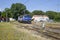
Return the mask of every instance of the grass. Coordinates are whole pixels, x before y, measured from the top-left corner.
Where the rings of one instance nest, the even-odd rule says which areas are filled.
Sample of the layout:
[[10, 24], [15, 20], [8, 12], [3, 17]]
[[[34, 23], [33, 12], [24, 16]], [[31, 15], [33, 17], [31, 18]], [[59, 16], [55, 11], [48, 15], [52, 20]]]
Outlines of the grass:
[[13, 25], [7, 22], [4, 22], [0, 23], [0, 30], [8, 29], [12, 29], [12, 27]]
[[60, 28], [60, 23], [46, 23], [46, 27], [56, 28]]
[[23, 32], [18, 31], [13, 28], [14, 25], [8, 22], [3, 22], [1, 23], [0, 24], [0, 40], [41, 40], [41, 39], [28, 34]]

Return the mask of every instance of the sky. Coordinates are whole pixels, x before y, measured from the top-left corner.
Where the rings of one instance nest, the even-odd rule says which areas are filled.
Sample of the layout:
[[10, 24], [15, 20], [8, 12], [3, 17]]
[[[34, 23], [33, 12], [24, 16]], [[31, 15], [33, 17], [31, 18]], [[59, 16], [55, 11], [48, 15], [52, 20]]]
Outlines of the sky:
[[2, 11], [6, 8], [10, 8], [13, 3], [21, 3], [25, 5], [27, 9], [28, 10], [32, 12], [32, 11], [36, 10], [49, 11], [53, 11], [60, 12], [60, 0], [0, 0], [0, 11]]

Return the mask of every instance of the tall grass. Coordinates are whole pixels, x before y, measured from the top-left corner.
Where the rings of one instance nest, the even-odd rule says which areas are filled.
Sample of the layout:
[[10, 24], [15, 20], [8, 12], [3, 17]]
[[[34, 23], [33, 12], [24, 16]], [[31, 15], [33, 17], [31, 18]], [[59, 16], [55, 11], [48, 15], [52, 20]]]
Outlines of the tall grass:
[[0, 23], [0, 40], [41, 40], [39, 38], [35, 37], [32, 36], [26, 33], [18, 31], [13, 28], [14, 25], [10, 23], [8, 23], [2, 22], [4, 23]]

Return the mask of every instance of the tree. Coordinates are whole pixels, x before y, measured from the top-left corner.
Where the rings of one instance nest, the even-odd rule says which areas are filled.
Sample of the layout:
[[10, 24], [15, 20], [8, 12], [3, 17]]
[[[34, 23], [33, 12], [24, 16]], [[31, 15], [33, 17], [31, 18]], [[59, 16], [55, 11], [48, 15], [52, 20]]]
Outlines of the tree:
[[4, 10], [1, 15], [3, 16], [1, 17], [6, 17], [6, 12]]
[[29, 14], [32, 18], [33, 15], [30, 11], [26, 10], [25, 13], [25, 14]]
[[26, 14], [30, 14], [30, 11], [26, 10], [25, 13]]
[[35, 10], [31, 13], [33, 13], [33, 15], [44, 15], [44, 12], [43, 11]]
[[1, 16], [1, 10], [0, 12], [0, 18]]
[[25, 5], [20, 3], [15, 3], [17, 4], [12, 4], [11, 9], [12, 14], [13, 12], [13, 18], [17, 19], [18, 15], [23, 15], [25, 13], [23, 13], [25, 9], [26, 11], [26, 6]]
[[57, 14], [55, 18], [55, 21], [60, 21], [60, 13], [57, 12]]
[[4, 10], [7, 17], [10, 18], [12, 17], [11, 9], [7, 8], [4, 9], [6, 10]]
[[52, 11], [48, 11], [47, 10], [46, 15], [50, 17], [48, 18], [55, 20], [55, 19], [57, 16], [57, 12]]

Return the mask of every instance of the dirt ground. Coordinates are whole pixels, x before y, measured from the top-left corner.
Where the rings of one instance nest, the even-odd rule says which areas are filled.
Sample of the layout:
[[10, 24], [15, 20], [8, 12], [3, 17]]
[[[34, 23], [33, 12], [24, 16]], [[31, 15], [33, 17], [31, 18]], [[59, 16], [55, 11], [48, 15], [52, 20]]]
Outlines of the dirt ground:
[[[44, 39], [45, 38], [47, 40], [48, 39], [48, 40], [60, 40], [60, 33], [58, 37], [59, 39], [55, 39], [51, 37], [48, 37], [46, 35], [45, 36], [43, 34], [39, 34], [42, 33], [42, 30], [40, 29], [41, 28], [41, 23], [34, 23], [33, 21], [32, 24], [18, 23], [18, 22], [14, 23], [16, 26], [17, 29], [21, 31], [20, 29], [24, 30], [26, 32], [30, 33], [31, 34], [37, 35], [41, 37], [43, 35], [43, 37], [42, 38]], [[59, 26], [60, 26], [59, 24], [60, 24], [60, 23], [46, 23], [46, 25], [45, 25], [47, 28], [53, 28], [53, 29], [57, 29], [60, 28]], [[51, 35], [53, 35], [53, 33], [49, 32]], [[50, 29], [50, 30], [52, 30]], [[55, 25], [56, 25], [56, 26]], [[48, 30], [49, 30], [49, 29]], [[59, 31], [58, 31], [59, 32]], [[55, 35], [55, 34], [54, 34]]]

